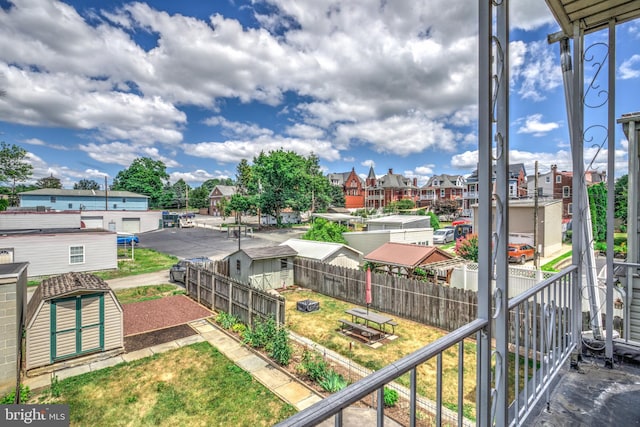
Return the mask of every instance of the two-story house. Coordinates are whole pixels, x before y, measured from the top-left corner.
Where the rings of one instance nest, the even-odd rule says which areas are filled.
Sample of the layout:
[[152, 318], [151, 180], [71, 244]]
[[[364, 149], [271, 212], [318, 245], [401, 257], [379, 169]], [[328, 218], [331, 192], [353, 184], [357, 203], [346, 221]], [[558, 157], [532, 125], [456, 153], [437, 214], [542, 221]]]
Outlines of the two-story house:
[[221, 185], [216, 185], [212, 190], [209, 195], [209, 215], [216, 216], [224, 216], [224, 204], [231, 199], [234, 194], [236, 194], [237, 190], [235, 186]]
[[[526, 171], [523, 163], [509, 164], [509, 174], [508, 178], [509, 186], [509, 197], [512, 199], [526, 198], [528, 192]], [[478, 191], [478, 171], [476, 168], [470, 176], [466, 178], [467, 192], [463, 202], [463, 215], [467, 216], [471, 216], [471, 206], [478, 203], [479, 196]], [[492, 181], [494, 185], [493, 191], [495, 192], [496, 173], [495, 168], [492, 168]]]
[[407, 199], [411, 200], [417, 205], [420, 198], [420, 189], [417, 185], [417, 178], [410, 179], [398, 174], [393, 174], [393, 169], [389, 169], [387, 174], [378, 179], [375, 174], [373, 167], [370, 167], [369, 173], [366, 180], [366, 191], [365, 204], [368, 209], [376, 208], [383, 208], [392, 202]]
[[443, 174], [441, 175], [434, 175], [420, 190], [420, 200], [419, 205], [428, 207], [433, 205], [440, 201], [456, 201], [458, 208], [461, 211], [463, 207], [463, 198], [467, 191], [466, 182], [465, 178], [461, 175], [453, 175]]
[[345, 208], [350, 209], [357, 209], [365, 207], [365, 182], [356, 173], [354, 167], [350, 172], [338, 173], [330, 173], [327, 177], [331, 185], [338, 186], [342, 188], [345, 199]]

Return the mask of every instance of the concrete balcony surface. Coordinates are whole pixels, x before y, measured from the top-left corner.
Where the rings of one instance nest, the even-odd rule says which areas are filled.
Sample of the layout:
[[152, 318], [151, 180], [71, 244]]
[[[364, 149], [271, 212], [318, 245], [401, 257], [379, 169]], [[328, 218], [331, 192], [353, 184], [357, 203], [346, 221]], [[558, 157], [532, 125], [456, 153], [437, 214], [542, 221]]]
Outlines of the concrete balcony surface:
[[535, 411], [523, 425], [531, 427], [568, 426], [640, 426], [640, 365], [630, 363], [614, 363], [613, 369], [606, 367], [603, 358], [590, 357], [583, 360], [579, 365], [577, 370], [568, 366], [560, 373], [555, 387], [551, 390], [548, 409], [545, 401], [539, 403]]

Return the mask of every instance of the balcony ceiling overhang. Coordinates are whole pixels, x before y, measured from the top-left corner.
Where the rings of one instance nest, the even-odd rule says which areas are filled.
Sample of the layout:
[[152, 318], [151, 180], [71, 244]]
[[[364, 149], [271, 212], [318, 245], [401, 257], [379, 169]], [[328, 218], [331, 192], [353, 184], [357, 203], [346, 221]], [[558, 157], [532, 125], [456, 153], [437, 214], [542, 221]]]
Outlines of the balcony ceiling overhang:
[[640, 18], [640, 0], [545, 0], [557, 21], [561, 27], [564, 34], [570, 37], [573, 35], [573, 26], [577, 21], [585, 34], [599, 30], [607, 26], [609, 21], [612, 19], [618, 24]]

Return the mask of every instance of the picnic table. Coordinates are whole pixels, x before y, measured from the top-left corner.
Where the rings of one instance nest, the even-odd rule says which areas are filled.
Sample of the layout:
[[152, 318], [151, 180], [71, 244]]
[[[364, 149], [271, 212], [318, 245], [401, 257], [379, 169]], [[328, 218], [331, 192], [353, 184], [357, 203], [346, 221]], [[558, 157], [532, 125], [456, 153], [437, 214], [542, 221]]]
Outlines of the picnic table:
[[351, 321], [340, 319], [343, 328], [347, 327], [350, 331], [355, 332], [369, 342], [381, 340], [387, 336], [386, 326], [388, 325], [392, 327], [392, 333], [395, 334], [395, 327], [398, 324], [392, 318], [376, 313], [369, 313], [365, 310], [360, 308], [351, 308], [353, 309], [346, 310], [345, 313], [351, 315]]

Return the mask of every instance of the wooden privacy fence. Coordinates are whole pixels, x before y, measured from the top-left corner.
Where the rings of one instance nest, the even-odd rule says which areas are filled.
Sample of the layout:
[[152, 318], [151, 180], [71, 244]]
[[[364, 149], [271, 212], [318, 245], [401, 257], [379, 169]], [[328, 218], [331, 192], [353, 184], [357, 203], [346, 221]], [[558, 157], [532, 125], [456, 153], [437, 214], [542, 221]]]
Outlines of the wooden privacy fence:
[[[439, 285], [392, 275], [372, 273], [371, 287], [372, 293], [372, 301], [370, 308], [450, 331], [456, 329], [476, 319], [477, 315], [477, 292]], [[308, 259], [296, 258], [294, 262], [294, 275], [296, 284], [322, 294], [365, 307], [366, 271], [335, 266]]]
[[227, 263], [223, 261], [215, 261], [201, 266], [193, 265], [188, 265], [185, 281], [185, 285], [188, 296], [203, 305], [216, 311], [224, 311], [239, 318], [244, 323], [250, 326], [254, 324], [256, 317], [263, 320], [272, 317], [280, 324], [285, 324], [285, 301], [282, 297], [268, 293], [239, 282], [227, 276]]

